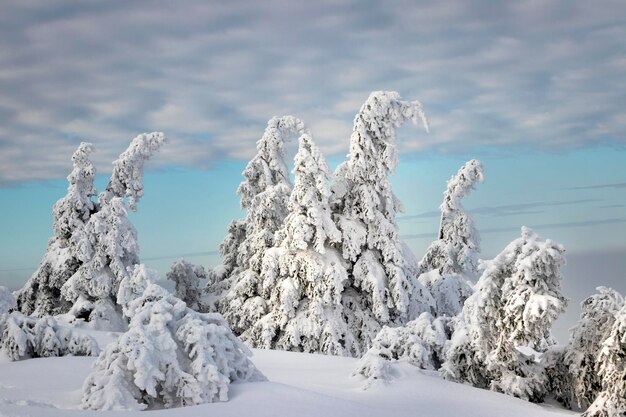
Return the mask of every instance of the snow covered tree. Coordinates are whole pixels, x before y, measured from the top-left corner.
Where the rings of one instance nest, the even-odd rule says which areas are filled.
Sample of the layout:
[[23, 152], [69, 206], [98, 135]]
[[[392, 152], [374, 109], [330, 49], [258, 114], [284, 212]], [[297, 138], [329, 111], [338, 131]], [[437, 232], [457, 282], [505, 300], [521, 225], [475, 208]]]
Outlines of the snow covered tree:
[[194, 265], [182, 259], [175, 262], [166, 276], [167, 279], [175, 283], [175, 295], [186, 303], [188, 307], [196, 311], [205, 312], [205, 307], [202, 300], [203, 296], [203, 288], [200, 287], [203, 279], [206, 286], [207, 273], [203, 267], [199, 265]]
[[429, 292], [414, 279], [418, 269], [414, 259], [400, 240], [396, 220], [396, 213], [403, 210], [401, 204], [392, 191], [388, 177], [389, 173], [395, 171], [398, 162], [394, 131], [404, 122], [421, 120], [426, 128], [427, 124], [419, 102], [402, 101], [396, 92], [379, 92], [371, 94], [356, 116], [350, 142], [349, 160], [338, 167], [334, 178], [332, 204], [338, 226], [343, 235], [341, 249], [343, 257], [349, 262], [348, 269], [349, 280], [346, 284], [342, 301], [349, 325], [359, 331], [361, 343], [367, 349], [382, 325], [402, 325], [425, 311], [430, 312], [435, 305]]
[[478, 271], [477, 266], [480, 240], [472, 218], [463, 208], [461, 201], [469, 192], [475, 188], [476, 182], [483, 182], [483, 170], [482, 163], [477, 160], [471, 160], [459, 169], [458, 173], [448, 181], [443, 202], [440, 207], [441, 215], [439, 234], [439, 238], [431, 244], [419, 264], [418, 274], [420, 282], [430, 290], [434, 297], [437, 305], [437, 315], [455, 316], [460, 310], [464, 302], [472, 293], [470, 282], [478, 277]]
[[483, 181], [483, 167], [481, 162], [475, 159], [467, 162], [459, 170], [448, 182], [443, 201], [440, 207], [441, 215], [438, 240], [432, 243], [428, 249], [426, 254], [420, 262], [420, 271], [425, 272], [436, 269], [443, 275], [451, 273], [462, 274], [471, 279], [475, 279], [479, 276], [477, 267], [480, 239], [472, 218], [464, 209], [460, 201], [475, 188], [477, 183]]
[[80, 264], [77, 270], [61, 289], [62, 296], [73, 303], [70, 313], [78, 318], [84, 318], [93, 323], [96, 328], [114, 330], [124, 330], [125, 323], [116, 304], [116, 294], [120, 281], [129, 276], [128, 268], [139, 263], [139, 250], [136, 231], [129, 219], [124, 199], [128, 200], [130, 208], [135, 210], [137, 203], [143, 194], [143, 172], [145, 160], [151, 157], [165, 141], [163, 133], [154, 132], [137, 136], [114, 163], [113, 171], [106, 189], [100, 194], [98, 210], [81, 229], [75, 232], [72, 238], [75, 242], [75, 252]]
[[155, 283], [158, 274], [142, 265], [137, 265], [130, 276], [124, 279], [120, 285], [117, 298], [130, 322], [128, 331], [124, 333], [101, 354], [83, 385], [82, 408], [98, 410], [133, 409], [144, 409], [148, 407], [171, 407], [193, 405], [217, 401], [227, 401], [230, 381], [257, 381], [265, 379], [248, 358], [251, 352], [231, 333], [221, 315], [214, 313], [202, 314], [188, 308], [185, 303]]
[[236, 334], [241, 334], [267, 312], [266, 299], [261, 296], [260, 277], [263, 257], [268, 248], [274, 247], [274, 234], [281, 226], [287, 214], [289, 197], [292, 187], [284, 158], [284, 144], [290, 135], [307, 133], [302, 121], [292, 116], [283, 116], [270, 119], [262, 137], [257, 143], [257, 154], [248, 164], [243, 173], [245, 178], [236, 192], [241, 196], [241, 207], [247, 211], [244, 221], [234, 223], [228, 228], [230, 232], [219, 249], [227, 264], [217, 268], [224, 274], [215, 278], [215, 283], [209, 291], [220, 296], [219, 309], [229, 323]]
[[0, 315], [7, 313], [16, 308], [16, 302], [15, 298], [10, 290], [6, 287], [0, 285]]
[[616, 315], [608, 337], [602, 344], [599, 355], [597, 360], [599, 364], [598, 376], [600, 377], [602, 389], [592, 404], [581, 417], [621, 417], [626, 415], [626, 305], [623, 305]]
[[81, 232], [91, 215], [95, 212], [96, 208], [91, 198], [96, 194], [93, 184], [95, 173], [95, 169], [89, 158], [93, 148], [91, 143], [82, 142], [72, 157], [73, 169], [67, 178], [69, 183], [67, 194], [54, 205], [53, 210], [54, 221], [53, 225], [54, 235], [50, 240], [44, 257], [39, 267], [22, 289], [17, 292], [17, 300], [18, 308], [21, 312], [38, 316], [53, 315], [67, 312], [71, 305], [61, 297], [61, 289], [64, 284], [78, 269], [81, 261], [76, 257], [73, 236]]
[[393, 362], [404, 361], [422, 369], [435, 370], [439, 369], [444, 359], [445, 348], [450, 337], [448, 326], [450, 318], [446, 317], [434, 318], [429, 312], [424, 312], [416, 319], [411, 321], [404, 326], [392, 328], [385, 326], [377, 335], [373, 342], [372, 346], [359, 361], [353, 374], [360, 375], [366, 378], [365, 389], [377, 382], [386, 382], [390, 380], [392, 373], [390, 367]]
[[251, 345], [258, 347], [342, 355], [354, 355], [361, 351], [358, 334], [351, 333], [343, 316], [341, 298], [345, 283], [348, 279], [344, 261], [338, 251], [330, 245], [341, 242], [341, 235], [332, 218], [328, 200], [330, 195], [328, 184], [330, 172], [322, 155], [309, 134], [305, 133], [299, 139], [299, 146], [294, 165], [295, 182], [288, 205], [289, 213], [275, 237], [275, 246], [266, 252], [262, 267], [261, 295], [267, 300], [268, 313], [263, 316], [240, 336]]
[[[598, 359], [604, 341], [608, 338], [617, 314], [624, 304], [624, 299], [617, 291], [604, 287], [597, 287], [598, 293], [589, 297], [581, 303], [582, 312], [577, 325], [573, 328], [570, 340], [564, 351], [562, 361], [567, 370], [566, 374], [560, 376], [566, 378], [571, 387], [573, 398], [579, 407], [586, 408], [593, 402], [602, 389], [601, 379], [599, 375], [599, 369], [600, 363]], [[572, 398], [562, 398], [561, 401], [571, 407]]]
[[443, 368], [443, 374], [445, 378], [469, 383], [480, 388], [487, 388], [532, 401], [540, 401], [545, 394], [545, 377], [535, 359], [520, 352], [518, 348], [527, 347], [543, 352], [553, 342], [549, 332], [552, 323], [565, 308], [567, 302], [560, 290], [561, 278], [560, 269], [565, 261], [563, 247], [549, 240], [542, 240], [528, 228], [522, 227], [522, 237], [512, 242], [494, 259], [486, 263], [483, 273], [476, 286], [474, 294], [467, 299], [455, 325], [454, 332]]
[[54, 318], [50, 316], [39, 318], [26, 316], [17, 311], [10, 314], [0, 315], [0, 346], [2, 350], [10, 359], [15, 361], [29, 358], [71, 355], [80, 356], [94, 356], [100, 353], [96, 341], [89, 335], [76, 333], [67, 327], [60, 326]]

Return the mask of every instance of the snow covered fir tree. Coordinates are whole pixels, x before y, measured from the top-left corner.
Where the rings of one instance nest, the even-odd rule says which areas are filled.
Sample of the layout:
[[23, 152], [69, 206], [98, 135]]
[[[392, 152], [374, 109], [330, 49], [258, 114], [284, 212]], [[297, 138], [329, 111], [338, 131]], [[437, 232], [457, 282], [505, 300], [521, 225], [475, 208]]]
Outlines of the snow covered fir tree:
[[144, 162], [156, 152], [164, 142], [165, 138], [162, 132], [138, 135], [113, 164], [114, 168], [106, 188], [99, 196], [97, 212], [93, 214], [85, 225], [75, 233], [76, 247], [75, 251], [81, 265], [62, 287], [62, 296], [74, 304], [68, 313], [78, 318], [84, 318], [99, 328], [115, 330], [125, 329], [125, 321], [116, 302], [116, 296], [119, 283], [129, 275], [129, 268], [139, 263], [139, 248], [135, 229], [129, 219], [125, 199], [132, 210], [136, 210], [136, 204], [143, 195], [143, 184]]
[[517, 347], [529, 347], [543, 352], [554, 342], [550, 335], [551, 324], [565, 308], [566, 300], [561, 293], [561, 268], [564, 263], [564, 247], [549, 240], [543, 240], [528, 228], [522, 227], [522, 237], [513, 241], [495, 258], [484, 265], [484, 271], [476, 285], [475, 292], [466, 301], [460, 314], [455, 320], [454, 331], [442, 370], [444, 377], [451, 380], [468, 383], [474, 386], [493, 390], [536, 402], [542, 401], [546, 394], [545, 389], [546, 382], [543, 373], [534, 358], [519, 351]]
[[420, 102], [402, 101], [396, 92], [373, 92], [356, 115], [350, 140], [350, 151], [347, 161], [337, 168], [332, 187], [331, 204], [338, 227], [343, 237], [339, 248], [343, 257], [347, 261], [348, 281], [344, 286], [342, 304], [346, 322], [351, 332], [358, 335], [362, 354], [370, 347], [374, 338], [383, 325], [402, 325], [424, 312], [434, 311], [434, 301], [430, 293], [415, 278], [417, 267], [413, 255], [400, 239], [395, 214], [403, 210], [400, 202], [392, 191], [388, 176], [395, 171], [398, 161], [395, 140], [396, 128], [408, 121], [421, 122], [428, 127]]
[[418, 275], [420, 283], [430, 290], [435, 299], [437, 316], [455, 317], [460, 311], [464, 302], [472, 293], [472, 284], [478, 277], [478, 255], [480, 251], [480, 239], [472, 218], [463, 208], [461, 201], [469, 192], [475, 188], [476, 182], [483, 182], [483, 171], [482, 162], [472, 159], [459, 169], [458, 173], [449, 180], [444, 195], [444, 200], [440, 207], [441, 215], [438, 240], [434, 241], [428, 248], [419, 265]]
[[261, 287], [261, 273], [263, 258], [266, 251], [274, 245], [274, 234], [281, 226], [286, 216], [290, 193], [292, 188], [288, 169], [284, 160], [285, 150], [285, 142], [293, 135], [300, 135], [307, 132], [302, 121], [292, 116], [270, 118], [263, 135], [257, 143], [257, 154], [248, 164], [243, 173], [245, 178], [236, 192], [241, 196], [241, 207], [247, 210], [245, 218], [229, 225], [230, 232], [220, 247], [220, 252], [224, 257], [224, 263], [213, 272], [211, 292], [219, 295], [218, 310], [225, 316], [235, 334], [241, 334], [268, 312], [267, 302]]
[[46, 253], [37, 270], [21, 290], [17, 292], [17, 307], [21, 312], [38, 316], [53, 315], [67, 312], [71, 306], [70, 302], [61, 297], [61, 288], [79, 268], [81, 262], [77, 255], [75, 236], [84, 228], [90, 217], [96, 210], [96, 206], [91, 199], [96, 193], [93, 183], [96, 173], [93, 165], [90, 160], [90, 155], [93, 150], [92, 143], [82, 142], [72, 157], [73, 169], [67, 178], [69, 183], [67, 194], [53, 206], [53, 224], [54, 236], [49, 240]]
[[330, 172], [323, 157], [309, 134], [305, 133], [299, 139], [299, 146], [294, 168], [295, 180], [288, 207], [289, 212], [275, 238], [274, 247], [269, 249], [264, 256], [261, 275], [262, 293], [268, 296], [268, 312], [242, 334], [242, 339], [253, 346], [341, 355], [352, 355], [359, 351], [358, 335], [352, 333], [342, 316], [341, 298], [344, 285], [348, 279], [345, 265], [340, 253], [332, 245], [341, 242], [341, 234], [334, 223], [328, 200], [330, 192], [327, 182]]

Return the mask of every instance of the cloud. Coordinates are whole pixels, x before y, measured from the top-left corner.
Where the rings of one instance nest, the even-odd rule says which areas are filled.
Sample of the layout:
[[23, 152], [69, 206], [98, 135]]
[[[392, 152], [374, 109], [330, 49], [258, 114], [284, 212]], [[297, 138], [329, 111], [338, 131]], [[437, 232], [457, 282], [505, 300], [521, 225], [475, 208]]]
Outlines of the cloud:
[[308, 122], [323, 152], [335, 155], [347, 154], [352, 118], [372, 89], [398, 90], [406, 99], [420, 99], [429, 115], [432, 130], [428, 136], [417, 128], [404, 128], [398, 138], [401, 152], [457, 152], [485, 146], [558, 150], [603, 145], [625, 146], [626, 119], [621, 111], [625, 104], [626, 62], [620, 41], [626, 37], [626, 28], [620, 18], [626, 11], [623, 1], [602, 1], [602, 6], [581, 0], [549, 2], [524, 1], [498, 4], [486, 1], [412, 2], [407, 0], [390, 3], [357, 0], [308, 2], [189, 1], [182, 5], [161, 1], [124, 2], [120, 0], [99, 3], [72, 1], [45, 3], [5, 0], [0, 18], [0, 120], [0, 184], [7, 185], [42, 179], [63, 178], [68, 172], [72, 152], [81, 140], [93, 141], [99, 151], [93, 156], [100, 173], [110, 170], [110, 163], [137, 133], [162, 129], [171, 140], [170, 148], [154, 159], [151, 166], [174, 164], [204, 169], [220, 158], [250, 159], [267, 120], [274, 115], [293, 114]]

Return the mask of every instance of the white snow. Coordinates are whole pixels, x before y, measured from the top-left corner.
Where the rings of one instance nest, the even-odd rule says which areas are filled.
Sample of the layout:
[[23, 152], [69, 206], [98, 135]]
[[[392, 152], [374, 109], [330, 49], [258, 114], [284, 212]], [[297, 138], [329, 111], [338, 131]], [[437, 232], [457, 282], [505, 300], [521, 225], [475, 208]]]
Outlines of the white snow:
[[[81, 387], [96, 358], [90, 357], [70, 357], [35, 359], [13, 362], [0, 357], [0, 415], [4, 417], [101, 416], [137, 417], [146, 415], [171, 417], [214, 416], [260, 417], [269, 416], [327, 417], [352, 416], [367, 417], [384, 416], [457, 417], [557, 417], [577, 414], [546, 405], [538, 405], [500, 394], [442, 380], [435, 372], [421, 371], [407, 363], [399, 362], [391, 365], [395, 378], [391, 383], [363, 390], [364, 379], [351, 376], [358, 360], [354, 358], [254, 349], [253, 363], [268, 377], [269, 381], [231, 384], [229, 401], [167, 410], [141, 411], [87, 411], [80, 409]], [[110, 340], [110, 333], [91, 331], [92, 336], [101, 341]]]

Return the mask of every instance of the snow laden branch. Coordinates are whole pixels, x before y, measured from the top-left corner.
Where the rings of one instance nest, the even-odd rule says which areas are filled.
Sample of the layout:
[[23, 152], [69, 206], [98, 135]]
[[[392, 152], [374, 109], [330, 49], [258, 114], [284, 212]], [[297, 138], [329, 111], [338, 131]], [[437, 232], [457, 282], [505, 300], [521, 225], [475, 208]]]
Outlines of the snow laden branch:
[[130, 322], [128, 330], [106, 348], [95, 363], [93, 372], [88, 376], [83, 386], [82, 408], [98, 410], [137, 409], [185, 406], [227, 400], [229, 383], [239, 381], [259, 381], [265, 379], [248, 358], [250, 352], [229, 329], [220, 314], [200, 314], [188, 308], [185, 303], [154, 282], [158, 277], [156, 272], [138, 264], [130, 277], [122, 280], [117, 298]]
[[144, 190], [143, 183], [143, 178], [144, 164], [162, 145], [165, 141], [164, 133], [158, 132], [140, 134], [132, 140], [128, 148], [121, 154], [117, 160], [113, 162], [113, 170], [109, 182], [106, 187], [99, 197], [99, 201], [101, 205], [106, 205], [115, 197], [128, 198], [128, 207], [135, 212], [137, 203], [143, 195]]

